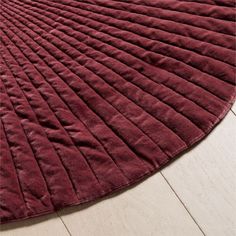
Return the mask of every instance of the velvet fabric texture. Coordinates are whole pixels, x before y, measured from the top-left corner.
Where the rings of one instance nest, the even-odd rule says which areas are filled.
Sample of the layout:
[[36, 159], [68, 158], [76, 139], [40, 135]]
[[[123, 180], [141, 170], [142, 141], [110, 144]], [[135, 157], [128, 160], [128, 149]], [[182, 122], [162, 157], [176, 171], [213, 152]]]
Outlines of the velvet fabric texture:
[[67, 206], [75, 205], [94, 200], [139, 181], [164, 166], [180, 153], [187, 149], [207, 135], [224, 116], [232, 104], [235, 96], [235, 11], [234, 0], [60, 0], [2, 0], [0, 25], [2, 42], [1, 49], [1, 123], [1, 173], [0, 186], [1, 222], [4, 223], [50, 213]]

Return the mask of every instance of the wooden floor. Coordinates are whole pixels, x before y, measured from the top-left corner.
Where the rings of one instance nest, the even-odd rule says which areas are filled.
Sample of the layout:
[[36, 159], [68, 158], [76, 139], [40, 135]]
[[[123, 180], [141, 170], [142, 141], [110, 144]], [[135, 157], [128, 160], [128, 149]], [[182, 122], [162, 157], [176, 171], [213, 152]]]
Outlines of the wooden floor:
[[224, 119], [205, 140], [164, 169], [146, 180], [140, 184], [122, 193], [91, 205], [68, 208], [55, 214], [21, 222], [2, 226], [1, 231], [1, 236], [86, 236], [191, 236], [199, 236], [203, 235], [212, 236], [236, 236], [236, 104]]

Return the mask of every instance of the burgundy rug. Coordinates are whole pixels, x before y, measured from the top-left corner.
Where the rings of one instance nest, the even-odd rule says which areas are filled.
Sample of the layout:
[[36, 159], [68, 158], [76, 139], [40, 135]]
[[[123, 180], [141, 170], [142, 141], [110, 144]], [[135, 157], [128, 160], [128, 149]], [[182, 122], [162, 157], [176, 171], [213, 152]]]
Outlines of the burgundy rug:
[[235, 0], [63, 0], [2, 0], [0, 25], [2, 42], [1, 51], [1, 171], [0, 184], [1, 222], [4, 223], [50, 213], [67, 206], [75, 205], [94, 200], [113, 192], [131, 185], [150, 175], [172, 160], [175, 156], [187, 149], [207, 135], [224, 116], [232, 104], [235, 96], [235, 47]]

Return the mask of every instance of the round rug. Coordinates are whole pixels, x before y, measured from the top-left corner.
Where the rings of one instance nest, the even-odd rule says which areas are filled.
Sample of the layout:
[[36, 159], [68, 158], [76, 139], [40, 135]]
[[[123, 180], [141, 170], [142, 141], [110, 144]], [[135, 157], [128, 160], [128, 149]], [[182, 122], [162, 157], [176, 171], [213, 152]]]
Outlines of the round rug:
[[229, 0], [63, 0], [2, 0], [1, 23], [1, 106], [0, 110], [1, 120], [1, 222], [4, 223], [50, 213], [67, 206], [75, 205], [94, 200], [131, 185], [150, 175], [171, 161], [174, 157], [205, 137], [226, 114], [235, 99], [235, 47], [235, 0]]

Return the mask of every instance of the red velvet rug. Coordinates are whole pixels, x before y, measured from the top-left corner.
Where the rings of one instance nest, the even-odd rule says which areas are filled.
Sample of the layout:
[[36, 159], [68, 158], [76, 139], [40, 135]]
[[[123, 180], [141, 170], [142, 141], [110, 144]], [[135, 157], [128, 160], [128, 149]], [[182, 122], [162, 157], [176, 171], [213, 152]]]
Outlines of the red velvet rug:
[[63, 0], [2, 0], [0, 29], [2, 41], [1, 52], [1, 173], [0, 186], [1, 222], [4, 223], [50, 213], [67, 206], [75, 205], [94, 200], [139, 181], [164, 166], [180, 153], [187, 149], [207, 135], [224, 116], [232, 104], [235, 96], [235, 8], [233, 0]]

